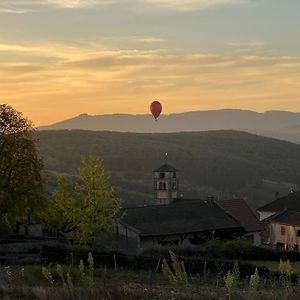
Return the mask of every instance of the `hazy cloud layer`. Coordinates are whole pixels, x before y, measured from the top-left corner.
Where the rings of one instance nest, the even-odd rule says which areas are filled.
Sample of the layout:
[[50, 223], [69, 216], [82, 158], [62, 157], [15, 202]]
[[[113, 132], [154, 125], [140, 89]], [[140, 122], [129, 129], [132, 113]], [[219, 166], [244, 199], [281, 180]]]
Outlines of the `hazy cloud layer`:
[[245, 0], [140, 0], [147, 2], [151, 4], [156, 5], [167, 8], [185, 11], [202, 9], [213, 8], [211, 7], [222, 6], [227, 5], [240, 4], [245, 2]]
[[59, 9], [61, 8], [74, 9], [94, 7], [111, 4], [122, 4], [126, 3], [134, 7], [134, 3], [144, 4], [145, 8], [149, 7], [157, 7], [169, 9], [182, 11], [199, 10], [219, 6], [238, 4], [245, 3], [247, 0], [2, 0], [2, 3], [0, 5], [0, 13], [24, 13], [28, 12], [37, 11], [46, 8], [54, 8]]
[[[165, 103], [165, 112], [175, 112], [202, 109], [209, 109], [231, 107], [247, 108], [259, 110], [265, 110], [270, 108], [299, 109], [300, 57], [286, 56], [226, 55], [210, 53], [195, 53], [161, 50], [110, 50], [101, 45], [96, 44], [77, 47], [63, 44], [47, 45], [12, 45], [1, 43], [0, 48], [0, 82], [1, 98], [27, 113], [39, 125], [55, 121], [78, 114], [83, 111], [92, 114], [124, 112], [141, 113], [147, 112], [149, 101], [159, 96]], [[11, 60], [6, 59], [5, 64], [1, 58], [8, 51], [11, 56]]]

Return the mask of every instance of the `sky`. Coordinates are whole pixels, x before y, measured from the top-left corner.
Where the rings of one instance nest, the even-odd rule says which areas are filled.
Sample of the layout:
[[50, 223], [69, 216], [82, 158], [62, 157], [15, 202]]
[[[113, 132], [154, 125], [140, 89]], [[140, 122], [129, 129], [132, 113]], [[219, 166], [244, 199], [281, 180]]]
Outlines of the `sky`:
[[275, 110], [300, 111], [300, 0], [83, 0], [0, 0], [0, 103], [8, 103], [23, 113], [37, 126], [49, 124], [84, 113], [93, 115], [117, 113], [144, 114], [149, 112], [150, 103], [154, 100], [161, 100], [165, 113], [228, 108], [247, 109], [258, 111]]

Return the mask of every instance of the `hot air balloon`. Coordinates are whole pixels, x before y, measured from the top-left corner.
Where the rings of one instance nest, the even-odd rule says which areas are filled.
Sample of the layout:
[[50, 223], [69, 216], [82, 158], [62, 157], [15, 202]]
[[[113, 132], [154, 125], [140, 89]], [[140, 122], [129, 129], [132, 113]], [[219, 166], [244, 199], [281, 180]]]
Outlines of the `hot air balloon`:
[[161, 113], [162, 109], [162, 106], [160, 102], [156, 101], [155, 101], [151, 104], [150, 108], [151, 112], [155, 119], [156, 121], [157, 119]]

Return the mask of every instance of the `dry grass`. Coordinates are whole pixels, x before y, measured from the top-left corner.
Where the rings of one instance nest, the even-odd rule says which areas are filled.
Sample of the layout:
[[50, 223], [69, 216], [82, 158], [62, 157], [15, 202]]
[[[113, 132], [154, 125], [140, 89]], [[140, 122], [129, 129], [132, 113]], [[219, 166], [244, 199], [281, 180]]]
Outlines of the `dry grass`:
[[[108, 286], [98, 285], [94, 287], [75, 287], [71, 289], [59, 286], [53, 287], [40, 286], [4, 287], [0, 287], [0, 295], [1, 299], [8, 300], [22, 299], [31, 300], [111, 300], [206, 300], [228, 299], [225, 290], [221, 288], [193, 287], [195, 286], [185, 287], [175, 287], [161, 286], [151, 287], [141, 284], [136, 284], [123, 284]], [[255, 300], [274, 300], [295, 299], [299, 299], [300, 293], [296, 291], [291, 293], [281, 289], [277, 289], [275, 290], [269, 290], [261, 291]], [[248, 299], [246, 291], [239, 291], [233, 299]]]
[[[93, 271], [95, 277], [93, 281], [89, 280], [88, 268], [85, 269], [84, 277], [79, 271], [79, 267], [63, 266], [58, 267], [53, 265], [47, 267], [51, 275], [51, 281], [44, 276], [40, 266], [22, 268], [18, 267], [0, 267], [0, 299], [9, 300], [93, 300], [196, 300], [222, 300], [229, 299], [224, 284], [224, 279], [220, 277], [217, 281], [215, 277], [203, 279], [204, 278], [193, 278], [189, 277], [187, 285], [170, 284], [161, 274], [157, 273], [153, 274], [145, 271], [131, 271], [124, 269], [113, 270], [107, 269], [97, 269]], [[292, 289], [283, 288], [278, 282], [270, 282], [261, 286], [257, 294], [254, 299], [249, 293], [249, 282], [245, 280], [239, 282], [232, 299], [278, 300], [293, 299], [300, 299], [300, 287]]]

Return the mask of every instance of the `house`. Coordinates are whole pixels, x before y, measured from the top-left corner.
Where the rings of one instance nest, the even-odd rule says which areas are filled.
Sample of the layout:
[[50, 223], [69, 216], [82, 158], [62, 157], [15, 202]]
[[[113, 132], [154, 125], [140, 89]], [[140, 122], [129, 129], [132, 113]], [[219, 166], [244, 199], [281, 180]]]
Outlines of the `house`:
[[262, 207], [256, 210], [259, 215], [259, 217], [260, 221], [264, 221], [263, 220], [275, 215], [276, 213], [280, 213], [284, 210], [288, 210], [293, 211], [300, 212], [300, 191], [297, 191], [291, 190], [290, 193], [280, 198], [278, 193], [276, 193], [275, 200]]
[[261, 223], [263, 228], [262, 235], [262, 243], [273, 248], [278, 250], [295, 251], [299, 251], [300, 247], [300, 193], [292, 190], [289, 194], [279, 198], [278, 195], [274, 201], [258, 209], [257, 211], [260, 216]]
[[26, 217], [19, 219], [13, 229], [13, 236], [16, 236], [24, 238], [42, 238], [43, 236], [42, 219], [36, 216], [33, 216], [31, 210], [29, 210]]
[[226, 200], [221, 200], [217, 202], [223, 209], [237, 220], [244, 228], [247, 232], [245, 236], [250, 239], [255, 246], [261, 246], [261, 235], [262, 227], [258, 219], [254, 213], [247, 204], [245, 200], [241, 199], [228, 199]]
[[129, 207], [122, 210], [123, 217], [117, 227], [116, 232], [120, 239], [124, 241], [136, 240], [136, 248], [140, 250], [158, 245], [163, 245], [172, 244], [182, 246], [197, 245], [214, 238], [227, 239], [234, 238], [238, 236], [248, 235], [253, 241], [255, 245], [260, 244], [260, 224], [251, 210], [243, 200], [221, 201], [214, 201], [213, 196], [205, 200], [197, 199], [185, 199], [179, 197], [179, 171], [167, 162], [154, 171], [154, 193], [155, 205], [139, 207]]
[[[201, 200], [179, 199], [167, 205], [156, 205], [141, 207], [134, 207], [125, 209], [125, 214], [122, 220], [123, 225], [128, 224], [131, 228], [135, 228], [139, 236], [139, 244], [141, 249], [158, 245], [164, 245], [171, 244], [183, 246], [197, 245], [213, 238], [227, 239], [242, 235], [246, 232], [241, 224], [230, 215], [225, 212], [221, 207], [212, 201], [208, 200], [205, 201]], [[132, 236], [132, 230], [130, 232]]]

